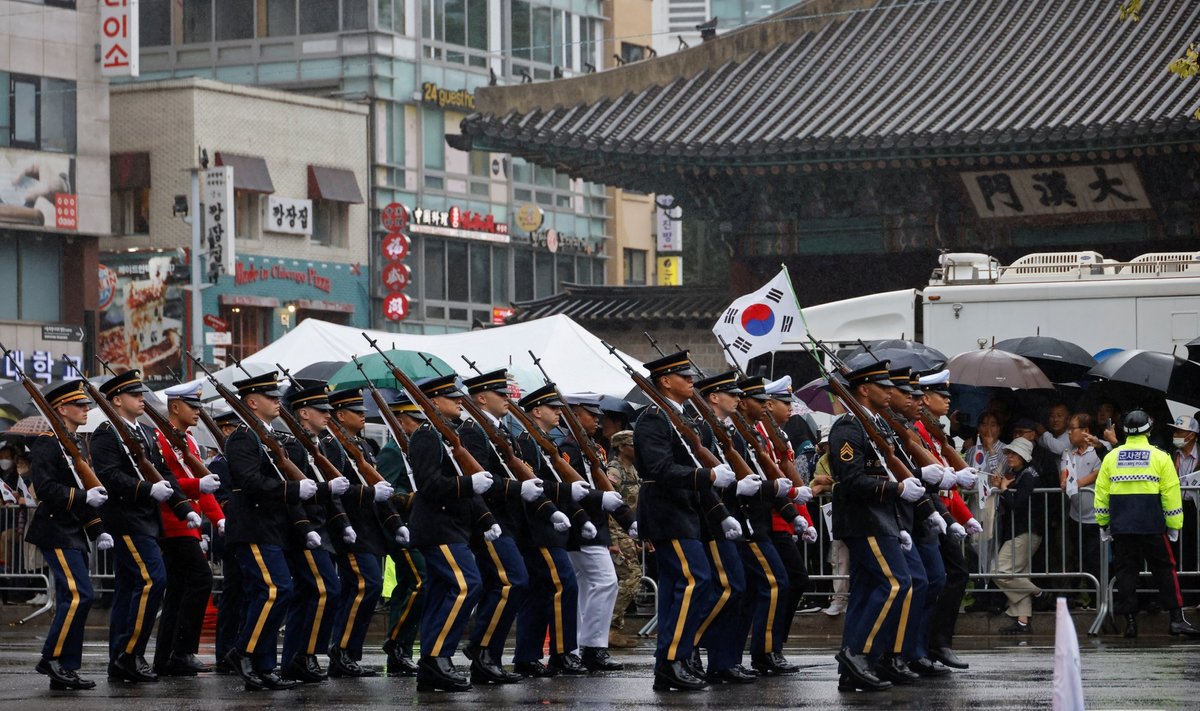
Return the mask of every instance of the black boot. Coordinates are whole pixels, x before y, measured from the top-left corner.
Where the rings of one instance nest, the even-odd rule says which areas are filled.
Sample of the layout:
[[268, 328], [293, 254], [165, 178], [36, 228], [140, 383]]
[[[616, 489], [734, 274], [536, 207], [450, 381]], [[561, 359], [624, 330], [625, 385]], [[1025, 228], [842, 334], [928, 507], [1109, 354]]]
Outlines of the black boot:
[[689, 658], [683, 661], [684, 668], [693, 676], [699, 679], [705, 679], [705, 670], [701, 654], [700, 648], [694, 647]]
[[262, 690], [264, 687], [263, 681], [259, 675], [253, 670], [252, 660], [235, 648], [230, 650], [225, 659], [230, 668], [242, 678], [245, 684], [246, 689], [252, 691]]
[[394, 640], [385, 641], [382, 648], [386, 655], [386, 671], [389, 675], [409, 677], [415, 676], [417, 672], [417, 664], [401, 650]]
[[921, 658], [907, 662], [908, 669], [922, 677], [935, 677], [944, 676], [950, 674], [950, 669], [935, 662], [928, 658]]
[[668, 691], [672, 690], [691, 691], [701, 690], [707, 687], [707, 682], [693, 675], [681, 661], [667, 661], [656, 666], [653, 687], [654, 691]]
[[887, 655], [876, 665], [875, 672], [879, 678], [890, 681], [894, 684], [904, 685], [914, 683], [920, 679], [919, 675], [909, 670], [898, 656], [892, 655]]
[[879, 678], [872, 669], [869, 661], [864, 655], [851, 652], [848, 648], [844, 648], [835, 657], [840, 666], [839, 691], [854, 691], [858, 690], [871, 691], [882, 691], [892, 688], [891, 682]]
[[799, 671], [799, 666], [790, 662], [779, 652], [773, 652], [770, 656], [773, 664], [778, 674], [793, 674]]
[[456, 672], [448, 657], [422, 657], [418, 663], [417, 686], [418, 691], [433, 691], [437, 690], [451, 692], [466, 691], [472, 688], [471, 683]]
[[549, 660], [549, 666], [557, 670], [564, 675], [586, 675], [588, 671], [583, 665], [578, 656], [572, 653], [565, 654], [551, 654]]
[[706, 676], [707, 681], [713, 684], [747, 684], [754, 683], [757, 679], [757, 675], [749, 673], [740, 665], [736, 665], [728, 669], [717, 671], [713, 671], [710, 664], [710, 669]]
[[472, 649], [471, 678], [472, 683], [487, 684], [507, 684], [519, 682], [522, 675], [505, 671], [499, 661], [495, 660], [489, 651], [485, 649]]
[[548, 666], [544, 664], [539, 660], [527, 662], [518, 662], [514, 664], [514, 670], [523, 677], [546, 678], [556, 677], [559, 673], [559, 670]]
[[928, 650], [930, 659], [939, 662], [945, 666], [957, 669], [969, 669], [969, 664], [958, 657], [958, 656], [951, 647], [933, 647]]
[[1126, 626], [1124, 632], [1124, 637], [1131, 639], [1137, 638], [1138, 634], [1138, 628], [1136, 614], [1126, 614]]
[[110, 679], [139, 683], [154, 682], [158, 680], [156, 675], [144, 673], [139, 667], [137, 659], [134, 655], [121, 653], [108, 664], [108, 675]]
[[320, 668], [315, 655], [296, 654], [292, 659], [281, 671], [281, 675], [285, 678], [305, 683], [318, 683], [324, 681], [326, 676]]
[[1181, 608], [1174, 608], [1170, 612], [1169, 634], [1173, 636], [1182, 635], [1189, 637], [1195, 637], [1200, 636], [1200, 630], [1192, 626], [1185, 618]]
[[258, 672], [258, 676], [261, 681], [263, 687], [270, 690], [287, 690], [295, 688], [298, 685], [297, 681], [285, 679], [278, 674], [276, 670], [271, 670], [264, 672]]
[[583, 647], [582, 650], [581, 662], [590, 672], [618, 671], [625, 667], [621, 663], [614, 661], [606, 648], [592, 647]]
[[58, 659], [43, 657], [35, 667], [36, 671], [49, 677], [51, 690], [84, 690], [94, 688], [96, 683], [81, 679], [71, 671], [64, 669]]

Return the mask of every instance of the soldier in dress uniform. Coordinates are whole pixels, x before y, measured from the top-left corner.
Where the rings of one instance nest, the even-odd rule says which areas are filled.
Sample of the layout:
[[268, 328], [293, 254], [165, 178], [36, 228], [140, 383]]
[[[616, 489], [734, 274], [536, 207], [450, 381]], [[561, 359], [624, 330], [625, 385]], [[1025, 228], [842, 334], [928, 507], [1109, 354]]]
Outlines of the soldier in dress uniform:
[[[212, 569], [201, 545], [201, 532], [175, 521], [171, 511], [162, 505], [163, 535], [159, 542], [166, 570], [167, 581], [154, 656], [154, 671], [163, 676], [191, 676], [213, 670], [196, 657], [205, 613], [213, 585]], [[220, 487], [220, 479], [212, 473], [199, 477], [182, 463], [183, 454], [175, 452], [163, 432], [156, 430], [157, 444], [180, 489], [187, 498], [193, 510], [209, 519], [214, 536], [224, 536], [225, 516], [213, 493]], [[198, 424], [202, 387], [199, 382], [191, 385], [180, 385], [166, 391], [169, 423], [183, 437], [191, 453], [199, 458], [201, 452], [187, 429]]]
[[[437, 429], [426, 421], [410, 435], [409, 458], [416, 487], [410, 520], [413, 544], [424, 554], [428, 572], [426, 604], [420, 625], [421, 651], [417, 672], [418, 690], [464, 691], [471, 688], [471, 682], [454, 668], [451, 658], [456, 651], [465, 626], [481, 592], [480, 572], [468, 544], [474, 532], [482, 532], [485, 540], [494, 541], [502, 533], [480, 496], [493, 486], [493, 473], [482, 471], [467, 475], [461, 472]], [[462, 406], [456, 401], [463, 396], [452, 374], [426, 380], [418, 385], [437, 410], [437, 415], [451, 421], [460, 416]]]
[[[85, 490], [62, 446], [50, 431], [35, 438], [30, 446], [31, 479], [38, 502], [25, 536], [25, 541], [38, 547], [53, 576], [55, 585], [55, 610], [36, 670], [49, 677], [51, 690], [83, 690], [95, 688], [95, 682], [77, 675], [81, 666], [84, 629], [94, 596], [88, 565], [89, 538], [95, 540], [99, 550], [111, 549], [115, 541], [106, 531], [97, 510], [108, 499], [104, 488]], [[46, 389], [44, 396], [53, 412], [46, 414], [58, 417], [71, 437], [87, 420], [91, 401], [84, 390], [82, 380], [73, 380]]]
[[144, 656], [166, 583], [166, 574], [158, 538], [162, 531], [159, 503], [167, 502], [175, 517], [196, 529], [202, 521], [181, 491], [157, 446], [154, 430], [137, 422], [144, 411], [144, 387], [138, 370], [131, 370], [108, 379], [99, 389], [112, 405], [163, 480], [153, 484], [144, 480], [112, 423], [106, 421], [99, 426], [91, 438], [91, 455], [97, 476], [111, 497], [101, 509], [105, 530], [114, 536], [114, 586], [109, 629], [110, 650], [109, 678], [131, 682], [153, 682], [158, 678]]
[[[244, 619], [246, 601], [240, 567], [235, 554], [235, 547], [229, 544], [223, 535], [213, 542], [215, 556], [221, 563], [222, 580], [217, 602], [216, 626], [214, 640], [216, 661], [215, 670], [218, 674], [232, 674], [237, 672], [226, 661], [227, 654], [232, 650]], [[222, 484], [214, 495], [223, 511], [227, 508], [231, 492], [231, 485], [228, 462], [224, 453], [220, 451], [205, 463], [210, 472], [217, 475]], [[212, 417], [223, 437], [228, 438], [237, 427], [240, 421], [236, 412], [231, 410]]]
[[[611, 542], [610, 549], [618, 579], [618, 590], [609, 632], [609, 647], [632, 648], [637, 646], [637, 638], [625, 632], [625, 614], [637, 591], [643, 578], [640, 544], [619, 526], [613, 527], [610, 521]], [[634, 462], [633, 431], [627, 429], [614, 432], [610, 438], [610, 458], [607, 464], [607, 474], [615, 489], [627, 506], [636, 512], [640, 482]]]
[[[330, 673], [335, 676], [375, 676], [375, 671], [361, 665], [364, 641], [383, 586], [382, 560], [392, 545], [408, 542], [408, 531], [400, 514], [389, 504], [394, 489], [386, 480], [369, 485], [364, 475], [333, 434], [326, 434], [322, 439], [322, 447], [352, 483], [348, 491], [341, 496], [341, 502], [358, 539], [350, 543], [343, 537], [332, 535], [341, 583], [341, 595], [336, 602], [330, 652]], [[333, 417], [370, 464], [374, 464], [373, 451], [361, 434], [366, 425], [365, 408], [361, 388], [346, 388], [329, 394], [328, 401], [334, 410]]]
[[[281, 668], [286, 678], [305, 683], [319, 683], [327, 677], [316, 656], [321, 651], [329, 650], [331, 674], [338, 661], [329, 645], [335, 605], [343, 585], [335, 564], [332, 540], [336, 537], [353, 544], [358, 534], [344, 511], [341, 499], [350, 486], [350, 480], [344, 476], [326, 478], [326, 474], [319, 470], [302, 443], [296, 437], [284, 435], [287, 457], [318, 486], [316, 495], [302, 504], [305, 523], [294, 530], [292, 547], [286, 553], [293, 589], [288, 608], [282, 648]], [[325, 431], [332, 409], [328, 402], [326, 382], [313, 380], [301, 380], [286, 393], [285, 405], [294, 415], [309, 440], [329, 459], [330, 453], [319, 439]]]
[[[423, 554], [413, 546], [392, 546], [389, 552], [395, 568], [396, 582], [389, 605], [388, 636], [382, 646], [387, 658], [386, 667], [387, 673], [401, 676], [416, 676], [417, 664], [412, 659], [412, 653], [425, 603], [424, 585], [427, 578], [427, 571]], [[411, 513], [411, 502], [415, 491], [407, 458], [395, 439], [390, 439], [380, 452], [377, 463], [377, 470], [396, 490], [393, 501], [405, 500], [408, 504], [403, 507]], [[410, 437], [427, 419], [420, 407], [404, 394], [387, 405], [399, 422], [406, 435]]]
[[[225, 452], [228, 463], [231, 494], [227, 508], [226, 542], [232, 548], [241, 568], [246, 602], [244, 621], [235, 644], [226, 657], [228, 665], [242, 677], [248, 690], [289, 689], [297, 686], [295, 681], [282, 679], [275, 670], [278, 631], [291, 598], [293, 587], [286, 554], [295, 547], [296, 534], [309, 528], [299, 503], [315, 496], [318, 489], [316, 482], [309, 479], [293, 481], [286, 478], [266, 446], [249, 426], [242, 424], [227, 438]], [[281, 398], [275, 371], [235, 382], [239, 397], [269, 435], [282, 440], [271, 428], [271, 422], [278, 416]]]

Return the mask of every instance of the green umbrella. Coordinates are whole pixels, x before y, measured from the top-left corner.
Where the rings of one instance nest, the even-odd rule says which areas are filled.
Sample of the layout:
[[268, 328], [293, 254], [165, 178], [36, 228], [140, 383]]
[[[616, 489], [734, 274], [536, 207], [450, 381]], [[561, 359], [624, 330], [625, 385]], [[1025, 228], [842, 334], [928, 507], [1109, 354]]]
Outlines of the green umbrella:
[[[363, 367], [362, 373], [352, 361], [347, 363], [329, 378], [330, 386], [335, 388], [352, 387], [364, 387], [369, 379], [376, 387], [401, 389], [401, 385], [395, 379], [388, 365], [377, 352], [358, 358]], [[387, 358], [397, 367], [415, 381], [425, 378], [453, 372], [453, 368], [436, 356], [424, 354], [431, 358], [433, 367], [428, 367], [417, 352], [405, 350], [391, 350], [386, 352]]]

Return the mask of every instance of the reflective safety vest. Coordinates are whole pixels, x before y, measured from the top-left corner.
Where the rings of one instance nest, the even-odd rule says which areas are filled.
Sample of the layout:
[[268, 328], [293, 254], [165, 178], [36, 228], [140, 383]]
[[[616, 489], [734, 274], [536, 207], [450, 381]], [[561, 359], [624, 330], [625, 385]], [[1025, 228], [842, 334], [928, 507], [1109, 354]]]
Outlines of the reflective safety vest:
[[1183, 509], [1178, 475], [1170, 456], [1149, 444], [1146, 435], [1129, 435], [1125, 444], [1115, 448], [1104, 458], [1095, 485], [1095, 511], [1097, 524], [1109, 527], [1111, 534], [1162, 534], [1166, 528], [1181, 529], [1183, 524]]

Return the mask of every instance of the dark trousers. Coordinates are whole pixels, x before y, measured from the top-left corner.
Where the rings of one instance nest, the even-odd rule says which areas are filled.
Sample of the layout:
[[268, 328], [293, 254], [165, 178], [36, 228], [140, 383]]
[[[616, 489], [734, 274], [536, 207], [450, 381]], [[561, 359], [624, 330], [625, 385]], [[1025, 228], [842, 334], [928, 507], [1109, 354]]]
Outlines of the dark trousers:
[[[1100, 551], [1099, 528], [1097, 524], [1082, 523], [1072, 520], [1064, 524], [1070, 527], [1068, 556], [1073, 568], [1089, 573], [1099, 580], [1100, 576]], [[1098, 602], [1094, 597], [1094, 587], [1090, 580], [1080, 580], [1079, 586], [1082, 591], [1092, 591], [1094, 605]]]
[[218, 606], [215, 635], [215, 650], [217, 661], [223, 660], [230, 650], [234, 647], [245, 618], [246, 599], [242, 572], [236, 556], [234, 546], [222, 545], [221, 550], [222, 582], [219, 596], [217, 602]]
[[502, 658], [504, 645], [519, 610], [527, 598], [530, 588], [530, 575], [515, 541], [511, 536], [504, 535], [494, 541], [483, 541], [481, 545], [473, 547], [482, 582], [482, 596], [476, 610], [475, 622], [470, 635], [470, 643], [475, 647], [489, 650], [496, 661]]
[[53, 576], [55, 587], [55, 613], [48, 630], [42, 652], [44, 658], [57, 659], [66, 670], [78, 670], [81, 665], [83, 637], [87, 617], [95, 597], [88, 568], [88, 552], [79, 549], [41, 548], [42, 555]]
[[289, 551], [285, 557], [292, 581], [292, 591], [287, 606], [281, 663], [285, 668], [290, 665], [296, 655], [311, 655], [328, 653], [330, 633], [333, 624], [336, 600], [342, 588], [331, 552], [320, 548]]
[[807, 587], [808, 581], [807, 563], [798, 545], [788, 533], [772, 531], [771, 539], [787, 572], [788, 585], [783, 598], [783, 604], [775, 621], [773, 652], [781, 652], [788, 638], [793, 620]]
[[941, 562], [945, 573], [945, 583], [936, 601], [928, 622], [928, 646], [936, 648], [950, 648], [953, 644], [953, 638], [961, 605], [969, 580], [969, 567], [964, 555], [962, 541], [955, 541], [949, 536], [941, 536], [940, 547]]
[[251, 659], [256, 672], [269, 672], [276, 668], [278, 633], [292, 595], [292, 579], [283, 550], [276, 545], [236, 544], [234, 548], [242, 572], [246, 600], [245, 619], [235, 644], [236, 648]]
[[873, 536], [864, 538], [849, 538], [844, 540], [850, 553], [849, 595], [843, 631], [842, 647], [853, 653], [865, 654], [873, 662], [877, 662], [884, 654], [893, 651], [885, 642], [892, 639], [900, 618], [904, 602], [909, 597], [911, 582], [905, 557], [896, 536]]
[[696, 631], [707, 614], [704, 603], [711, 593], [712, 575], [702, 542], [694, 539], [661, 539], [652, 541], [657, 554], [657, 609], [658, 631], [655, 657], [658, 664], [689, 659], [692, 653]]
[[518, 663], [541, 660], [543, 646], [549, 632], [550, 653], [563, 654], [574, 651], [577, 645], [577, 629], [578, 583], [567, 552], [562, 548], [537, 547], [523, 551], [530, 580], [529, 593], [517, 616], [514, 661]]
[[767, 654], [773, 651], [775, 621], [780, 612], [789, 583], [786, 570], [773, 544], [768, 541], [739, 543], [746, 580], [746, 591], [740, 613], [740, 624], [737, 638], [739, 646], [743, 648], [749, 638], [751, 654]]
[[423, 554], [417, 549], [398, 548], [391, 553], [395, 567], [396, 585], [392, 592], [389, 604], [389, 639], [395, 642], [397, 649], [405, 656], [411, 657], [412, 648], [416, 638], [419, 622], [423, 614], [426, 596], [424, 586], [427, 575], [425, 560]]
[[939, 537], [933, 536], [915, 542], [911, 553], [916, 552], [924, 577], [924, 590], [919, 592], [916, 568], [911, 562], [911, 555], [906, 555], [906, 560], [910, 561], [913, 596], [910, 617], [901, 649], [904, 660], [909, 661], [928, 657], [929, 624], [945, 585], [947, 575], [944, 569]]
[[331, 637], [333, 645], [346, 650], [351, 659], [358, 661], [362, 659], [363, 644], [374, 612], [382, 592], [382, 575], [381, 558], [369, 553], [363, 554], [350, 553], [337, 556], [337, 564], [340, 580], [340, 593], [337, 597]]
[[166, 582], [166, 573], [161, 551], [155, 537], [140, 535], [123, 535], [115, 538], [114, 553], [114, 583], [109, 625], [110, 660], [121, 654], [143, 656], [158, 612]]
[[1113, 536], [1114, 555], [1117, 568], [1116, 578], [1117, 590], [1114, 596], [1114, 614], [1135, 614], [1138, 608], [1136, 591], [1138, 578], [1144, 560], [1148, 566], [1159, 592], [1162, 609], [1171, 610], [1182, 607], [1182, 596], [1176, 571], [1176, 561], [1171, 543], [1165, 534], [1122, 534]]
[[706, 550], [712, 575], [709, 598], [705, 605], [709, 610], [697, 632], [694, 646], [707, 650], [709, 670], [715, 672], [727, 670], [741, 662], [741, 649], [744, 638], [738, 639], [739, 615], [746, 589], [746, 578], [736, 542], [725, 539], [706, 542]]
[[205, 613], [213, 584], [212, 572], [198, 538], [182, 536], [160, 539], [159, 544], [165, 565], [167, 579], [154, 656], [154, 666], [159, 667], [166, 665], [172, 656], [183, 656], [197, 653]]
[[420, 625], [421, 657], [450, 657], [456, 652], [466, 624], [479, 597], [481, 585], [479, 570], [467, 544], [460, 543], [422, 547], [428, 572], [426, 603]]

